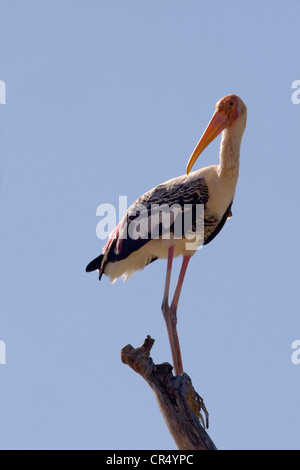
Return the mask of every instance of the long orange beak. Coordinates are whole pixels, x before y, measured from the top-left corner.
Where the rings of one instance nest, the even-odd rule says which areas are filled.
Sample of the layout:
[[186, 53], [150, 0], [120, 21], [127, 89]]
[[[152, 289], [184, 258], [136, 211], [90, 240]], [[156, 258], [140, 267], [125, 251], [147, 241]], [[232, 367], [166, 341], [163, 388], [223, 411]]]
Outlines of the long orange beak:
[[225, 129], [228, 123], [228, 118], [226, 114], [221, 110], [216, 111], [207, 127], [195, 149], [192, 154], [189, 160], [186, 170], [187, 175], [189, 174], [193, 166], [200, 155], [209, 144]]

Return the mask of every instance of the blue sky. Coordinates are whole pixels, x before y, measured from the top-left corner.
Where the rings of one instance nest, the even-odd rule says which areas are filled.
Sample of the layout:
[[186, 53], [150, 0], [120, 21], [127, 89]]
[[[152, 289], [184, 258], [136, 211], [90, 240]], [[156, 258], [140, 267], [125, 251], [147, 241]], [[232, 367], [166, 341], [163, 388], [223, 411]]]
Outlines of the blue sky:
[[[0, 211], [1, 215], [0, 318], [0, 340], [6, 343], [7, 365], [0, 365], [0, 448], [5, 449], [176, 449], [151, 392], [143, 380], [120, 361], [120, 350], [127, 342], [138, 347], [149, 333], [156, 341], [152, 356], [155, 362], [172, 361], [161, 309], [166, 262], [159, 260], [124, 284], [121, 280], [113, 285], [83, 271], [88, 261], [101, 252], [103, 244], [96, 236], [96, 207], [102, 203], [118, 204], [119, 195], [127, 195], [129, 204], [147, 190], [172, 177], [183, 174], [190, 155], [212, 115], [216, 101], [228, 93], [238, 93], [248, 106], [248, 123], [242, 146], [240, 175], [231, 221], [211, 244], [196, 254], [190, 263], [179, 306], [179, 331], [185, 369], [210, 410], [210, 435], [219, 449], [299, 449], [299, 396], [300, 366], [292, 365], [292, 342], [300, 339], [299, 292], [299, 137], [300, 105], [292, 104], [292, 82], [299, 79], [299, 1], [200, 1], [66, 0], [52, 2], [1, 0], [0, 10], [0, 80], [6, 81], [6, 105], [0, 105]], [[202, 154], [195, 167], [217, 163], [220, 138]], [[173, 272], [174, 283], [181, 263], [177, 260]]]

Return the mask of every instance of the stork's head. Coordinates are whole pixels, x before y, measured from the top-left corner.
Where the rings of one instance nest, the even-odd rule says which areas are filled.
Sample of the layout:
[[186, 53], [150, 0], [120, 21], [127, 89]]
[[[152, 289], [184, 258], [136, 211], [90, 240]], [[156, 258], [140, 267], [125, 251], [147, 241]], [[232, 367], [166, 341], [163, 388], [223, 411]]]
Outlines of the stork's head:
[[247, 114], [247, 109], [241, 98], [234, 94], [231, 94], [224, 97], [217, 103], [215, 112], [205, 131], [191, 156], [187, 166], [186, 173], [189, 174], [194, 164], [199, 156], [208, 145], [223, 131], [231, 128], [237, 132], [242, 136], [246, 126]]

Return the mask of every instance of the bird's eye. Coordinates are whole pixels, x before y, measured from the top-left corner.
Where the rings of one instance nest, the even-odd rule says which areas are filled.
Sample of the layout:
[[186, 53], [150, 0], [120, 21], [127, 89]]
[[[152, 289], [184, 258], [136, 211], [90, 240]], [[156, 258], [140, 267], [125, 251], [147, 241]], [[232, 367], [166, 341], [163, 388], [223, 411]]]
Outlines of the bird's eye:
[[230, 100], [232, 101], [229, 101], [229, 105], [232, 106], [234, 105], [234, 101]]

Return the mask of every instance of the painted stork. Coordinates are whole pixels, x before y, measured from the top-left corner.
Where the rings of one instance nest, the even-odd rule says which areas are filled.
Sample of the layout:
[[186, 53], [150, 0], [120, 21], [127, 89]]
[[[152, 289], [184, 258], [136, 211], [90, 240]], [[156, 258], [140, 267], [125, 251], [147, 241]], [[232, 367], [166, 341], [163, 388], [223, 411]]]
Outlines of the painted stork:
[[[161, 184], [143, 195], [130, 207], [122, 220], [111, 235], [101, 254], [86, 267], [87, 272], [98, 270], [100, 280], [103, 273], [113, 281], [122, 276], [127, 281], [137, 270], [141, 270], [150, 263], [159, 258], [167, 258], [167, 271], [162, 306], [162, 310], [166, 323], [172, 354], [175, 375], [183, 374], [183, 369], [179, 342], [177, 332], [177, 308], [184, 278], [191, 256], [197, 251], [197, 247], [187, 249], [187, 239], [182, 225], [181, 237], [174, 236], [174, 229], [178, 212], [169, 223], [169, 237], [163, 236], [162, 217], [155, 218], [150, 210], [154, 207], [171, 206], [181, 207], [183, 212], [186, 205], [193, 206], [200, 205], [204, 208], [203, 225], [203, 235], [201, 244], [205, 245], [212, 241], [223, 227], [227, 219], [232, 216], [231, 210], [236, 188], [239, 172], [239, 160], [242, 137], [246, 127], [247, 109], [241, 98], [233, 93], [222, 98], [216, 105], [216, 109], [214, 114], [189, 160], [186, 171], [187, 175], [178, 177]], [[190, 174], [192, 168], [200, 154], [222, 132], [219, 164], [203, 168]], [[169, 304], [169, 292], [173, 257], [183, 256], [182, 266], [171, 304]], [[130, 223], [139, 220], [140, 228], [139, 236], [129, 236]], [[141, 207], [145, 208], [144, 213], [144, 232], [141, 228]], [[195, 227], [196, 211], [192, 210], [192, 217], [193, 231]], [[156, 231], [153, 237], [153, 224]]]

